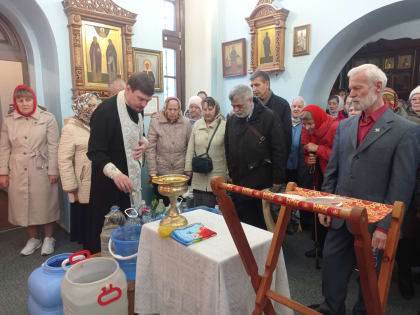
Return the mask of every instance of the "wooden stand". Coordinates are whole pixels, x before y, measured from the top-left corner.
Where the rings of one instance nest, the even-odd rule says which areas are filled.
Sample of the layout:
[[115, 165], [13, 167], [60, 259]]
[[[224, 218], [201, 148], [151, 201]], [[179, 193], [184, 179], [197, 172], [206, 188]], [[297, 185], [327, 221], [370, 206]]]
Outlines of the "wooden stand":
[[[224, 183], [223, 177], [214, 177], [211, 183], [213, 193], [217, 196], [220, 208], [246, 270], [251, 278], [251, 282], [256, 293], [255, 308], [252, 314], [275, 314], [271, 299], [301, 313], [314, 315], [320, 313], [278, 293], [270, 289], [274, 270], [275, 270], [292, 209], [297, 209], [321, 213], [350, 221], [350, 225], [354, 236], [354, 245], [360, 276], [360, 283], [366, 304], [367, 314], [372, 315], [381, 315], [385, 313], [389, 289], [402, 220], [404, 212], [404, 206], [402, 202], [395, 202], [393, 209], [391, 222], [378, 281], [373, 263], [373, 257], [371, 247], [371, 238], [368, 232], [368, 220], [366, 208], [354, 207], [350, 210], [331, 207], [327, 209], [317, 204], [305, 202], [304, 207], [298, 202], [285, 197], [282, 201], [273, 194]], [[266, 200], [281, 205], [279, 216], [275, 226], [273, 238], [266, 262], [264, 274], [259, 276], [256, 262], [240, 222], [233, 203], [225, 191], [230, 191]], [[288, 183], [286, 193], [297, 189], [296, 183]]]

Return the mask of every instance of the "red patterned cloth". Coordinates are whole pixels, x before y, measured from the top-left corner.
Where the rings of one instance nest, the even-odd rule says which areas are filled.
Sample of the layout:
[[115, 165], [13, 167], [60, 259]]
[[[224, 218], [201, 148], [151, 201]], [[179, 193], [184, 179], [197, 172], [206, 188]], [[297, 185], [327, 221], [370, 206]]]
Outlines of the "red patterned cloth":
[[[356, 206], [366, 208], [369, 223], [374, 223], [379, 221], [392, 212], [394, 206], [374, 202], [347, 197], [301, 188], [296, 188], [296, 190], [288, 192], [284, 194], [275, 194], [229, 184], [225, 184], [226, 189], [235, 193], [239, 193], [257, 198], [264, 199], [278, 204], [290, 206], [295, 209], [299, 209], [326, 214], [327, 215], [335, 217], [340, 217], [340, 215], [348, 216], [352, 207]], [[306, 198], [325, 197], [332, 197], [337, 199], [337, 203], [333, 200], [326, 204], [324, 200], [320, 203], [303, 200], [300, 198], [287, 197], [284, 195], [295, 195]]]

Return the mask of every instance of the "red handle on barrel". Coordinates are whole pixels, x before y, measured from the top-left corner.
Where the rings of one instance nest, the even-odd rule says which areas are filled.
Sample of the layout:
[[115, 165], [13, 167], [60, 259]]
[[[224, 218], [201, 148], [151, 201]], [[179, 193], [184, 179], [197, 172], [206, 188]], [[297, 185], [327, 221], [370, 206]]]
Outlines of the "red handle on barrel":
[[[102, 291], [103, 292], [99, 295], [97, 300], [99, 305], [104, 306], [105, 306], [119, 299], [122, 295], [121, 289], [118, 287], [113, 287], [113, 285], [111, 283], [109, 286], [109, 289], [106, 288], [106, 286], [101, 289]], [[114, 292], [118, 292], [117, 296], [114, 297], [114, 298], [104, 301], [103, 298], [113, 293]]]
[[[83, 260], [90, 258], [91, 254], [89, 250], [81, 250], [83, 251], [76, 252], [71, 255], [70, 255], [69, 259], [69, 263], [73, 265], [74, 264]], [[85, 258], [76, 260], [74, 262], [73, 258], [81, 255], [85, 255]]]

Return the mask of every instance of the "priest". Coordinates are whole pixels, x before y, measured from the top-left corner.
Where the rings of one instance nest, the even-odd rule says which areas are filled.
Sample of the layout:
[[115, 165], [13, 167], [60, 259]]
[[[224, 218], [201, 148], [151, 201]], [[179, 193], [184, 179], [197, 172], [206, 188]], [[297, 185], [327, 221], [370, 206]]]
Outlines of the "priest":
[[114, 96], [104, 101], [92, 115], [90, 123], [91, 130], [87, 156], [92, 162], [92, 170], [90, 200], [92, 215], [88, 215], [93, 236], [89, 247], [95, 252], [100, 252], [100, 235], [104, 221], [104, 217], [113, 205], [117, 205], [123, 210], [133, 205], [139, 206], [142, 199], [141, 186], [141, 178], [142, 156], [148, 145], [148, 141], [143, 135], [143, 120], [140, 114], [152, 97], [154, 90], [154, 82], [144, 73], [134, 73], [127, 82], [126, 88]]

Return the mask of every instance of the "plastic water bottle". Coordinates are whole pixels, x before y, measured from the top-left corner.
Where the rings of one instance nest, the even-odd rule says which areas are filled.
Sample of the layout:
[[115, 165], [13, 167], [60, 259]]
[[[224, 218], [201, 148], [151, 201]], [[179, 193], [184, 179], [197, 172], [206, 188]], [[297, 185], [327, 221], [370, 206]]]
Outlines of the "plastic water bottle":
[[137, 225], [141, 225], [141, 219], [138, 214], [138, 213], [135, 208], [129, 208], [124, 211], [127, 216], [127, 220], [125, 222], [124, 226]]
[[155, 210], [155, 216], [158, 217], [164, 216], [166, 211], [166, 208], [163, 202], [163, 199], [160, 199], [158, 204]]
[[108, 250], [108, 244], [111, 233], [115, 230], [119, 228], [124, 224], [126, 220], [124, 214], [120, 210], [119, 206], [111, 206], [109, 213], [105, 215], [105, 219], [104, 223], [100, 237], [101, 241], [101, 257], [109, 257], [111, 256]]

